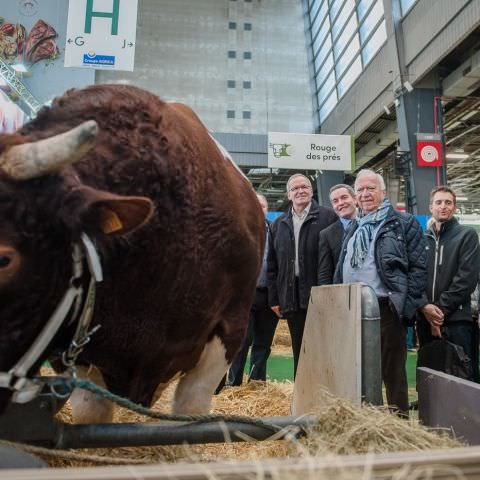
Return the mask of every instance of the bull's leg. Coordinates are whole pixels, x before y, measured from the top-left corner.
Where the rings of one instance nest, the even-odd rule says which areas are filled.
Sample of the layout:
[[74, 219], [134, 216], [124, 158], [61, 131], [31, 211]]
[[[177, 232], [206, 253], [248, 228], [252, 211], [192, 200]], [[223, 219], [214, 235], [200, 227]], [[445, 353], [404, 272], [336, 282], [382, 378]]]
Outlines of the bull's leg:
[[229, 365], [226, 359], [226, 350], [224, 345], [218, 336], [214, 336], [213, 338], [205, 347], [196, 366], [184, 376], [180, 380], [176, 390], [172, 408], [174, 413], [192, 414], [209, 412], [213, 393], [227, 370]]
[[[70, 397], [70, 401], [72, 408], [72, 417], [74, 423], [109, 423], [113, 421], [113, 404], [108, 400], [98, 398], [95, 394], [83, 389], [76, 388]], [[89, 368], [78, 366], [77, 373], [80, 378], [88, 379], [100, 386], [105, 387], [105, 383], [102, 374], [96, 367], [92, 366]]]

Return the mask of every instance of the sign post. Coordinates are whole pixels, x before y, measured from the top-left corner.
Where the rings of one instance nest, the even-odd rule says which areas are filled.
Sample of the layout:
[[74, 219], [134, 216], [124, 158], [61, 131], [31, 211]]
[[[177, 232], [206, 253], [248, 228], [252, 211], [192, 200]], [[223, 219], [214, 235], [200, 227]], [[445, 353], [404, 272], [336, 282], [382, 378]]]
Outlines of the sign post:
[[76, 67], [133, 71], [136, 35], [136, 24], [138, 4], [138, 0], [69, 0], [69, 6], [67, 28], [67, 35], [64, 67]]
[[349, 135], [300, 134], [273, 132], [269, 132], [268, 137], [268, 168], [275, 168], [323, 170], [351, 171], [354, 169], [354, 137]]

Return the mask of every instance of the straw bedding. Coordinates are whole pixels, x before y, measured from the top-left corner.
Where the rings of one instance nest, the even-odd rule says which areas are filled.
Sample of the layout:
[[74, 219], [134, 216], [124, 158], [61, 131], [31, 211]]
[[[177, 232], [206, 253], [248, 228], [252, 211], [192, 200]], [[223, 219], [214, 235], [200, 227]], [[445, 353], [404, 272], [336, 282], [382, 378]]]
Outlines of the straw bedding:
[[[328, 456], [372, 452], [376, 453], [453, 447], [461, 445], [445, 434], [441, 435], [423, 428], [415, 420], [405, 421], [384, 411], [370, 407], [360, 407], [343, 400], [325, 394], [316, 412], [319, 418], [318, 424], [308, 437], [300, 440], [290, 440], [185, 446], [150, 447], [85, 450], [74, 450], [76, 454], [94, 455], [103, 458], [105, 463], [116, 463], [115, 460], [148, 463], [187, 461], [208, 462], [227, 459], [236, 460], [253, 460], [278, 457]], [[214, 398], [213, 409], [214, 413], [241, 414], [255, 417], [266, 416], [289, 415], [293, 388], [293, 383], [263, 382], [252, 382], [239, 387], [227, 388]], [[82, 460], [75, 458], [58, 457], [54, 451], [49, 455], [41, 455], [51, 466], [58, 467], [83, 466], [95, 466], [102, 462], [94, 458]], [[129, 411], [118, 409], [115, 418], [115, 422], [145, 422], [150, 420]], [[170, 386], [153, 409], [168, 413], [168, 406], [174, 387]], [[70, 422], [70, 410], [68, 403], [58, 415], [65, 422]]]

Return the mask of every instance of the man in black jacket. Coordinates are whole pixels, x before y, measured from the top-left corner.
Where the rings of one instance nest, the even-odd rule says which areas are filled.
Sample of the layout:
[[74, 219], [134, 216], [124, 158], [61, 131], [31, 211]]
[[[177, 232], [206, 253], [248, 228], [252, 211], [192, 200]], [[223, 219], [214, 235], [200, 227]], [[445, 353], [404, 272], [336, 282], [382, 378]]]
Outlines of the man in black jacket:
[[[249, 323], [245, 339], [240, 350], [237, 354], [228, 372], [227, 385], [236, 386], [241, 386], [243, 379], [243, 374], [249, 349], [251, 346], [250, 366], [248, 376], [248, 380], [260, 380], [265, 381], [267, 372], [267, 361], [271, 351], [271, 346], [278, 322], [278, 318], [270, 308], [268, 300], [267, 277], [267, 261], [269, 246], [269, 239], [268, 235], [269, 223], [265, 218], [266, 238], [264, 256], [261, 270], [257, 279], [257, 285], [253, 304], [250, 310]], [[268, 209], [268, 203], [265, 196], [257, 193], [258, 200], [264, 214], [267, 215]]]
[[370, 170], [362, 170], [358, 173], [355, 183], [355, 193], [360, 210], [357, 219], [350, 229], [344, 242], [334, 278], [334, 283], [349, 283], [364, 282], [376, 292], [380, 308], [382, 377], [385, 385], [388, 405], [396, 407], [401, 415], [408, 416], [408, 387], [406, 373], [406, 322], [413, 318], [422, 301], [422, 295], [426, 285], [426, 264], [425, 241], [420, 224], [411, 214], [396, 212], [386, 197], [384, 180], [380, 175]]
[[268, 285], [270, 306], [277, 316], [286, 318], [291, 336], [294, 361], [294, 377], [296, 374], [311, 287], [317, 283], [318, 249], [318, 236], [320, 231], [336, 221], [337, 217], [331, 208], [320, 206], [313, 199], [313, 192], [310, 180], [302, 174], [296, 174], [291, 176], [287, 183], [287, 192], [291, 205], [286, 213], [275, 220], [270, 229], [270, 247], [268, 261]]
[[335, 213], [339, 216], [338, 220], [327, 228], [321, 231], [319, 236], [318, 273], [317, 285], [327, 285], [332, 284], [335, 270], [341, 250], [342, 243], [351, 224], [356, 215], [356, 203], [355, 192], [351, 186], [344, 184], [337, 184], [330, 188], [330, 200]]
[[478, 380], [478, 345], [477, 326], [472, 319], [471, 304], [471, 295], [477, 285], [480, 266], [480, 250], [478, 236], [474, 229], [460, 225], [454, 216], [456, 208], [456, 196], [453, 190], [445, 186], [439, 186], [432, 190], [430, 197], [430, 210], [433, 222], [426, 234], [428, 279], [424, 305], [419, 310], [421, 314], [417, 324], [420, 347], [443, 335], [450, 341], [460, 346], [472, 361], [473, 373], [472, 379]]

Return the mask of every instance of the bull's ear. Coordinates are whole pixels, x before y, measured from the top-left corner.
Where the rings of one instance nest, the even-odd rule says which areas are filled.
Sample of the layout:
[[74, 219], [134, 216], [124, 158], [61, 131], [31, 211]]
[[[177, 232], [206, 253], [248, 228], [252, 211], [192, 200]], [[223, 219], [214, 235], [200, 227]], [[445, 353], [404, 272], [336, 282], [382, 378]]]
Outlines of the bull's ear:
[[99, 190], [88, 187], [81, 187], [81, 191], [83, 196], [86, 201], [84, 205], [85, 207], [82, 216], [89, 224], [93, 224], [107, 235], [122, 235], [133, 231], [145, 224], [151, 217], [154, 211], [154, 206], [152, 201], [148, 197], [134, 196], [122, 196]]

